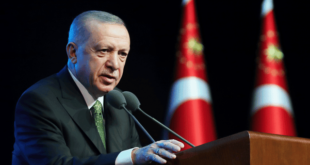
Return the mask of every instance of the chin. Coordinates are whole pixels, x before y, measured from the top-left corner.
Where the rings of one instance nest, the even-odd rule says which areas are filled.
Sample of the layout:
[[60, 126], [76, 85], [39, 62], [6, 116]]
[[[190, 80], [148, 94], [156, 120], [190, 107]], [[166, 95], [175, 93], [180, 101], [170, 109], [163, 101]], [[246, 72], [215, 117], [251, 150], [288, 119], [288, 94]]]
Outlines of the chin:
[[115, 86], [106, 86], [102, 87], [102, 86], [97, 89], [101, 92], [99, 93], [102, 93], [103, 95], [107, 94], [107, 93], [115, 88]]

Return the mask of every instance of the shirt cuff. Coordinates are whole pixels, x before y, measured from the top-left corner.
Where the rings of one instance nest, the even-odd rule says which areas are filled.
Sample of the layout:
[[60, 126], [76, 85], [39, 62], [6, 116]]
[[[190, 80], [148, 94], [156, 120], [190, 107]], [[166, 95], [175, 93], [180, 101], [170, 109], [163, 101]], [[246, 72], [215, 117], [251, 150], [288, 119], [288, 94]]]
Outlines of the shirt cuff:
[[132, 150], [137, 148], [139, 147], [135, 147], [127, 150], [123, 150], [125, 151], [120, 152], [115, 161], [115, 165], [133, 165], [132, 159], [131, 158], [131, 154]]

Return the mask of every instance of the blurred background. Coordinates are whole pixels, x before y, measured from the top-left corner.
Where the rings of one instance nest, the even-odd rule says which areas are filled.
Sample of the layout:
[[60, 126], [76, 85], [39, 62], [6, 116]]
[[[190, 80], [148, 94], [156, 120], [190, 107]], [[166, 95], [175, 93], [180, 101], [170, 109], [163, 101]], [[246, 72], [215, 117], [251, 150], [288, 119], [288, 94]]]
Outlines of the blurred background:
[[[51, 1], [38, 3], [29, 1], [21, 3], [10, 1], [2, 2], [0, 11], [1, 33], [1, 96], [2, 114], [1, 125], [2, 129], [1, 138], [2, 142], [1, 149], [4, 164], [10, 164], [14, 140], [14, 108], [19, 97], [26, 89], [39, 80], [59, 71], [66, 65], [67, 58], [65, 50], [69, 27], [74, 17], [84, 11], [91, 10], [102, 10], [117, 15], [125, 21], [131, 37], [131, 50], [125, 68], [124, 75], [118, 87], [123, 90], [130, 91], [136, 94], [140, 100], [142, 109], [155, 118], [163, 122], [167, 112], [170, 90], [174, 81], [177, 45], [182, 15], [182, 0], [156, 1], [137, 0], [89, 1], [76, 0], [72, 2], [66, 1], [59, 2]], [[196, 0], [196, 9], [204, 51], [208, 81], [210, 88], [217, 135], [220, 138], [249, 129], [251, 103], [254, 89], [257, 64], [258, 46], [261, 29], [261, 6], [262, 0], [240, 0], [236, 1], [226, 0], [211, 1], [203, 0]], [[309, 67], [309, 19], [310, 11], [304, 1], [274, 0], [274, 11], [281, 47], [284, 54], [284, 60], [287, 81], [292, 102], [297, 133], [299, 137], [310, 138], [310, 132], [308, 128], [310, 124], [309, 97], [310, 90]], [[160, 141], [162, 129], [136, 111], [136, 116], [155, 139]], [[142, 144], [149, 144], [148, 138], [140, 131]]]

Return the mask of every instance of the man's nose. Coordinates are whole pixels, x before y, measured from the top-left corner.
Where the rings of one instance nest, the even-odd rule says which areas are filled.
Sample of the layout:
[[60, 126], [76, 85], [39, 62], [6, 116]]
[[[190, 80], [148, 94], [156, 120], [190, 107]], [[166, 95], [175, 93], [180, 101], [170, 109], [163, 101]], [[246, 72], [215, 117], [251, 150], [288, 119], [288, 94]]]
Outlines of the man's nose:
[[120, 67], [119, 63], [118, 54], [117, 52], [112, 52], [114, 53], [111, 53], [108, 57], [106, 64], [107, 67], [111, 69], [111, 71], [113, 71], [119, 69], [119, 65]]

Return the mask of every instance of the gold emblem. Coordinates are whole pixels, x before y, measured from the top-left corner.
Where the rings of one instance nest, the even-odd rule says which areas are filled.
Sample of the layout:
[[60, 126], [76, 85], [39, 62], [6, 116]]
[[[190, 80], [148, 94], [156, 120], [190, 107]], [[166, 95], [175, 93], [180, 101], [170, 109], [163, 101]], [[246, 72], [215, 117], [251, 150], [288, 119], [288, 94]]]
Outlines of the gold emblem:
[[198, 26], [198, 24], [196, 24], [188, 23], [186, 26], [187, 30], [191, 30], [197, 28]]
[[273, 76], [284, 76], [285, 74], [284, 70], [282, 69], [279, 70], [270, 68], [270, 67], [263, 65], [265, 64], [260, 63], [259, 65], [259, 69], [263, 70], [265, 74], [271, 74]]
[[188, 41], [187, 46], [191, 51], [192, 52], [196, 55], [200, 55], [202, 54], [203, 46], [199, 41], [199, 40], [195, 38], [192, 38]]
[[267, 36], [270, 38], [274, 37], [275, 35], [274, 31], [271, 31], [271, 30], [267, 32]]
[[268, 59], [271, 60], [275, 60], [277, 62], [283, 59], [283, 54], [279, 48], [274, 45], [271, 44], [271, 46], [270, 44], [266, 50], [266, 54]]
[[186, 65], [189, 69], [190, 68], [193, 66], [193, 62], [191, 61], [187, 61]]

